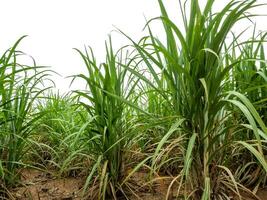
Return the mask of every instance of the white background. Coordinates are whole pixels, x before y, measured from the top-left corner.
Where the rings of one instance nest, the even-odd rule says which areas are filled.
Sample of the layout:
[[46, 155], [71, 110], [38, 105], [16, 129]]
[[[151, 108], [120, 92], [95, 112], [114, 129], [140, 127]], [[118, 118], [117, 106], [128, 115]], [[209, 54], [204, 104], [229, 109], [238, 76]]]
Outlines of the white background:
[[[94, 50], [96, 56], [100, 62], [104, 60], [104, 43], [107, 38], [108, 34], [112, 33], [114, 45], [119, 47], [123, 44], [129, 43], [123, 36], [113, 31], [115, 26], [122, 30], [134, 39], [137, 40], [146, 34], [142, 30], [146, 22], [145, 18], [149, 19], [160, 15], [157, 0], [0, 0], [0, 51], [1, 53], [12, 45], [17, 39], [23, 35], [30, 35], [22, 43], [19, 47], [19, 49], [34, 57], [38, 64], [50, 66], [54, 70], [61, 74], [63, 77], [76, 74], [83, 72], [85, 68], [80, 58], [73, 48], [83, 49], [84, 45], [90, 45]], [[179, 16], [178, 0], [163, 0], [170, 14], [178, 25], [182, 25]], [[58, 88], [62, 91], [68, 91], [70, 80], [56, 76], [54, 78]], [[262, 17], [253, 18], [257, 24], [258, 30], [267, 30], [267, 17]], [[245, 20], [234, 29], [238, 32], [246, 27], [253, 25]], [[215, 10], [221, 8], [227, 3], [227, 0], [216, 0]], [[265, 14], [267, 6], [263, 6], [253, 10], [253, 13], [260, 14]], [[155, 26], [156, 32], [160, 35], [160, 30], [161, 26]], [[267, 3], [267, 0], [258, 0], [257, 3]], [[205, 4], [206, 0], [200, 0], [201, 7]]]

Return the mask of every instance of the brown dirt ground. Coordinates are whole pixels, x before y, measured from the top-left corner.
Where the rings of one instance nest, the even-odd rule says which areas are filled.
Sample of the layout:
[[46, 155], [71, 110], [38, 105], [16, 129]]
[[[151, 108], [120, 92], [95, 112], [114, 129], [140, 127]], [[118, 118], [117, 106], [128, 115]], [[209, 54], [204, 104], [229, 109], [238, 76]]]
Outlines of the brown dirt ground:
[[[40, 171], [33, 169], [22, 169], [21, 172], [22, 182], [22, 186], [17, 187], [9, 190], [11, 195], [10, 200], [82, 200], [81, 193], [85, 178], [81, 177], [55, 178], [51, 173]], [[146, 185], [141, 184], [144, 180], [148, 173], [142, 172], [137, 172], [130, 181], [129, 188], [139, 188], [139, 190], [135, 193], [139, 196], [131, 195], [130, 200], [165, 200], [165, 196], [169, 185], [172, 179], [169, 177], [162, 177], [158, 179], [154, 182], [153, 187]], [[267, 200], [267, 189], [261, 189], [257, 194], [261, 200]], [[170, 200], [175, 199], [175, 191], [170, 191]], [[248, 197], [243, 200], [254, 200]]]
[[9, 199], [20, 200], [80, 200], [81, 198], [79, 194], [81, 194], [80, 190], [84, 183], [84, 179], [80, 177], [55, 178], [49, 173], [32, 169], [25, 169], [21, 171], [22, 186], [15, 188], [10, 191], [12, 195]]

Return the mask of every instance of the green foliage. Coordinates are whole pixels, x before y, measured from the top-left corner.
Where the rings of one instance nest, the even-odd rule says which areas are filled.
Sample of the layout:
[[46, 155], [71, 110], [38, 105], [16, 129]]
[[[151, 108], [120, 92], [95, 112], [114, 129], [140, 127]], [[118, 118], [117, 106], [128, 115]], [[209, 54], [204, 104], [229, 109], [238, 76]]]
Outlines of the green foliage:
[[[181, 174], [187, 178], [180, 180], [180, 185], [191, 185], [191, 189], [199, 188], [192, 197], [198, 199], [223, 198], [228, 195], [224, 188], [221, 190], [216, 187], [221, 184], [238, 194], [238, 189], [227, 184], [221, 177], [225, 173], [217, 166], [222, 166], [234, 171], [235, 167], [231, 162], [235, 162], [230, 152], [235, 149], [238, 141], [250, 151], [264, 167], [265, 163], [262, 144], [262, 139], [258, 132], [260, 128], [262, 135], [267, 134], [264, 121], [266, 109], [266, 96], [265, 92], [266, 86], [266, 69], [263, 44], [265, 37], [265, 33], [257, 40], [253, 34], [252, 40], [240, 44], [234, 35], [232, 44], [226, 43], [226, 37], [230, 35], [232, 27], [242, 19], [250, 16], [244, 14], [252, 8], [257, 6], [255, 1], [231, 1], [217, 13], [212, 14], [213, 0], [208, 0], [201, 11], [198, 0], [192, 0], [189, 13], [186, 12], [185, 8], [181, 7], [184, 29], [179, 27], [170, 19], [162, 1], [158, 0], [161, 13], [161, 17], [152, 19], [146, 24], [149, 34], [137, 43], [123, 33], [132, 43], [137, 55], [135, 57], [139, 59], [140, 68], [145, 66], [150, 75], [140, 73], [141, 70], [135, 70], [124, 67], [137, 77], [147, 86], [142, 94], [149, 94], [147, 106], [150, 112], [167, 116], [175, 115], [185, 119], [179, 135], [184, 134], [186, 139], [180, 145], [189, 144], [184, 154], [184, 167]], [[151, 28], [151, 23], [156, 20], [160, 20], [164, 28], [166, 41], [162, 41], [155, 36]], [[157, 147], [153, 158], [160, 154], [160, 150], [165, 152], [164, 143], [169, 147], [165, 138], [170, 136], [168, 131]], [[257, 148], [257, 154], [254, 149], [240, 141], [253, 141]], [[240, 137], [241, 133], [249, 131], [249, 137], [244, 136]], [[250, 129], [243, 128], [250, 125]], [[237, 48], [241, 49], [239, 54]], [[242, 131], [239, 126], [243, 126]], [[232, 182], [233, 178], [228, 180]], [[153, 94], [153, 98], [149, 97]], [[239, 110], [232, 106], [236, 106]]]
[[38, 120], [42, 117], [43, 113], [39, 112], [34, 112], [34, 103], [36, 99], [38, 99], [47, 88], [43, 87], [43, 82], [49, 74], [49, 70], [44, 69], [43, 67], [39, 67], [34, 64], [33, 66], [22, 65], [17, 62], [18, 57], [23, 55], [22, 53], [16, 50], [17, 46], [24, 37], [22, 37], [8, 50], [0, 57], [0, 125], [1, 129], [0, 134], [0, 158], [1, 162], [0, 173], [3, 179], [6, 184], [14, 184], [16, 176], [16, 170], [20, 164], [22, 166], [22, 159], [28, 151], [28, 143], [30, 143], [29, 139], [36, 125]]
[[115, 198], [119, 187], [119, 181], [121, 177], [122, 164], [123, 160], [123, 150], [128, 147], [131, 142], [129, 139], [133, 139], [133, 136], [131, 132], [131, 123], [132, 119], [128, 119], [126, 113], [126, 105], [131, 103], [127, 101], [131, 97], [136, 81], [119, 63], [123, 63], [123, 54], [122, 49], [115, 54], [112, 45], [111, 38], [106, 44], [106, 62], [98, 66], [91, 49], [89, 53], [86, 49], [84, 54], [79, 50], [77, 50], [86, 65], [88, 74], [87, 75], [81, 74], [74, 77], [83, 79], [87, 85], [87, 89], [83, 91], [81, 90], [75, 91], [80, 99], [80, 105], [84, 106], [89, 115], [93, 117], [92, 121], [89, 125], [88, 138], [91, 144], [91, 152], [95, 159], [93, 170], [88, 177], [86, 186], [90, 183], [94, 173], [98, 170], [99, 171], [97, 177], [99, 184], [98, 199], [104, 199], [106, 196]]
[[[267, 121], [267, 74], [265, 52], [265, 45], [267, 33], [263, 32], [257, 35], [255, 25], [251, 39], [240, 40], [244, 32], [237, 34], [232, 33], [233, 27], [241, 21], [254, 17], [248, 12], [258, 6], [256, 0], [242, 1], [230, 1], [216, 13], [212, 13], [215, 0], [207, 0], [202, 10], [198, 0], [179, 2], [184, 27], [177, 26], [170, 18], [162, 0], [158, 0], [161, 16], [149, 20], [146, 25], [148, 35], [136, 42], [121, 31], [133, 45], [123, 47], [115, 53], [110, 37], [106, 45], [106, 62], [98, 64], [91, 48], [86, 48], [83, 52], [76, 49], [87, 69], [86, 73], [73, 76], [73, 80], [82, 79], [87, 86], [67, 95], [44, 93], [46, 89], [42, 84], [50, 72], [42, 67], [19, 65], [16, 60], [21, 53], [15, 49], [22, 38], [0, 58], [0, 176], [7, 184], [13, 184], [18, 167], [29, 153], [41, 159], [35, 165], [44, 167], [53, 166], [59, 171], [59, 175], [69, 175], [74, 171], [85, 169], [87, 176], [83, 192], [85, 196], [91, 199], [117, 199], [128, 194], [124, 187], [135, 193], [135, 188], [131, 188], [129, 181], [136, 172], [144, 166], [150, 170], [148, 178], [151, 185], [153, 175], [169, 174], [173, 179], [167, 190], [166, 199], [168, 199], [172, 188], [176, 187], [178, 198], [202, 200], [217, 199], [227, 199], [233, 194], [241, 200], [246, 192], [254, 197], [258, 188], [266, 185], [267, 164], [266, 159]], [[158, 38], [152, 28], [154, 21], [161, 21], [165, 39]], [[128, 167], [131, 171], [125, 170], [128, 159], [133, 159]]]
[[87, 162], [90, 158], [88, 155], [88, 143], [85, 142], [87, 137], [85, 131], [86, 133], [87, 126], [90, 121], [90, 117], [83, 108], [77, 105], [77, 99], [68, 94], [63, 95], [51, 92], [47, 94], [45, 98], [40, 99], [37, 108], [38, 112], [44, 113], [44, 115], [39, 123], [40, 125], [36, 131], [39, 135], [36, 151], [33, 156], [37, 157], [44, 166], [42, 167], [56, 167], [59, 171], [59, 175], [74, 175], [85, 167]]

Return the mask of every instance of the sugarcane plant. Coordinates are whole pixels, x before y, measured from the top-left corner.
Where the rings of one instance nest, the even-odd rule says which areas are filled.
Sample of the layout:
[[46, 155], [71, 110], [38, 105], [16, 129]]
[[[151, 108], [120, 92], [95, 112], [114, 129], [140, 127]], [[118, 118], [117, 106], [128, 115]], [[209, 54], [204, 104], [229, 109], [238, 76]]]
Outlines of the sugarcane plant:
[[[227, 197], [229, 190], [233, 191], [241, 198], [240, 190], [247, 190], [242, 184], [237, 183], [233, 175], [235, 167], [231, 163], [235, 157], [230, 152], [238, 146], [243, 146], [255, 158], [266, 171], [266, 163], [263, 152], [263, 143], [266, 133], [266, 126], [262, 118], [246, 95], [241, 93], [240, 87], [229, 88], [232, 80], [236, 85], [240, 82], [234, 74], [245, 62], [248, 67], [254, 67], [254, 62], [259, 58], [251, 57], [250, 52], [243, 52], [240, 57], [230, 60], [227, 51], [224, 52], [224, 46], [229, 45], [226, 40], [235, 24], [252, 16], [247, 12], [253, 8], [259, 6], [255, 1], [231, 1], [217, 13], [211, 13], [215, 0], [208, 0], [202, 10], [198, 0], [192, 0], [188, 14], [186, 10], [187, 5], [185, 0], [184, 6], [179, 0], [184, 29], [177, 26], [169, 17], [162, 0], [158, 0], [161, 16], [148, 21], [146, 25], [149, 35], [137, 43], [121, 31], [132, 43], [142, 63], [150, 73], [152, 80], [135, 70], [125, 67], [128, 70], [158, 93], [171, 108], [174, 115], [184, 118], [182, 131], [186, 139], [181, 143], [185, 149], [183, 157], [183, 168], [173, 183], [179, 181], [178, 196], [190, 197], [196, 199], [214, 199]], [[165, 35], [165, 41], [155, 37], [150, 25], [156, 20], [160, 20], [163, 24]], [[168, 132], [159, 143], [152, 161], [152, 170], [156, 169], [156, 159], [160, 151], [164, 151], [164, 146], [171, 134]], [[250, 131], [253, 139], [244, 137], [240, 138], [240, 134], [245, 131]], [[260, 88], [265, 87], [261, 84], [254, 89], [261, 98], [264, 93]], [[238, 113], [246, 120], [242, 123], [235, 117]], [[266, 66], [263, 62], [260, 66]], [[245, 130], [239, 127], [247, 127]], [[188, 194], [188, 190], [193, 192]], [[255, 43], [259, 42], [254, 39]]]
[[[133, 137], [131, 129], [131, 123], [132, 119], [127, 119], [126, 107], [130, 104], [129, 100], [134, 90], [137, 81], [135, 77], [127, 72], [119, 63], [126, 63], [131, 66], [131, 62], [127, 58], [127, 52], [125, 57], [122, 49], [117, 52], [114, 52], [110, 36], [108, 43], [106, 41], [106, 62], [99, 65], [97, 63], [91, 48], [86, 49], [84, 53], [77, 49], [86, 66], [88, 74], [80, 74], [75, 76], [74, 78], [79, 78], [85, 81], [87, 86], [87, 90], [79, 90], [75, 91], [80, 101], [80, 105], [84, 107], [92, 118], [91, 123], [89, 123], [87, 130], [87, 136], [90, 143], [91, 153], [94, 157], [94, 163], [85, 183], [84, 192], [86, 194], [91, 194], [91, 198], [99, 199], [112, 198], [116, 199], [123, 191], [119, 184], [122, 178], [122, 172], [123, 154], [124, 150], [128, 148], [132, 141]], [[91, 192], [86, 189], [90, 185], [91, 187]]]
[[63, 94], [58, 92], [50, 91], [46, 93], [45, 97], [39, 100], [36, 107], [37, 111], [41, 113], [45, 113], [43, 117], [39, 121], [39, 125], [36, 131], [39, 133], [37, 138], [38, 144], [32, 153], [31, 158], [38, 162], [42, 168], [48, 168], [55, 167], [59, 173], [58, 176], [63, 176], [76, 175], [82, 172], [90, 159], [88, 156], [88, 145], [86, 141], [85, 131], [89, 116], [85, 109], [77, 104], [77, 99], [70, 94], [71, 93]]
[[25, 56], [22, 52], [18, 51], [17, 47], [21, 41], [25, 36], [19, 39], [16, 43], [1, 56], [0, 61], [0, 125], [1, 129], [0, 134], [0, 173], [5, 185], [14, 184], [18, 178], [16, 170], [19, 166], [23, 166], [23, 159], [29, 150], [30, 138], [36, 125], [38, 120], [42, 117], [42, 113], [34, 112], [33, 108], [35, 100], [40, 97], [47, 88], [43, 86], [43, 82], [50, 73], [50, 71], [39, 66], [36, 66], [34, 61], [34, 66], [22, 65], [17, 62], [20, 56]]

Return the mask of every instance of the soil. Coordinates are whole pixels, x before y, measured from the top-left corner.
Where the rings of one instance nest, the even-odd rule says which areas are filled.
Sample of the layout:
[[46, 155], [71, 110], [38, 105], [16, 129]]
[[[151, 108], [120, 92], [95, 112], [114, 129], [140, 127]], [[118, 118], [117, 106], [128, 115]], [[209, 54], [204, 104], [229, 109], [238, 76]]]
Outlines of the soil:
[[264, 189], [259, 190], [259, 192], [257, 194], [261, 200], [267, 200], [267, 189], [266, 188]]
[[21, 186], [10, 190], [11, 195], [10, 199], [19, 200], [80, 200], [81, 198], [80, 193], [81, 195], [81, 189], [84, 183], [84, 179], [81, 177], [55, 178], [51, 173], [40, 171], [33, 169], [25, 169], [21, 171]]
[[[46, 172], [40, 171], [33, 169], [23, 169], [21, 172], [21, 186], [11, 189], [10, 190], [10, 199], [13, 200], [82, 200], [81, 194], [85, 179], [84, 177], [80, 177], [56, 178], [52, 172]], [[128, 186], [137, 195], [131, 195], [128, 200], [165, 200], [168, 187], [172, 179], [169, 177], [163, 177], [156, 179], [153, 184], [146, 185], [142, 184], [147, 177], [147, 173], [143, 172], [138, 172], [132, 177]], [[267, 189], [261, 189], [257, 194], [261, 200], [267, 200]], [[175, 191], [170, 190], [169, 200], [175, 199]], [[248, 197], [243, 200], [254, 200]], [[177, 189], [177, 186], [172, 187]]]

